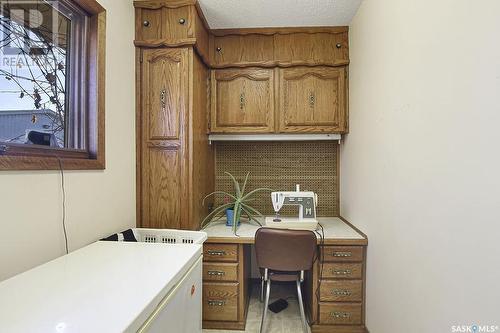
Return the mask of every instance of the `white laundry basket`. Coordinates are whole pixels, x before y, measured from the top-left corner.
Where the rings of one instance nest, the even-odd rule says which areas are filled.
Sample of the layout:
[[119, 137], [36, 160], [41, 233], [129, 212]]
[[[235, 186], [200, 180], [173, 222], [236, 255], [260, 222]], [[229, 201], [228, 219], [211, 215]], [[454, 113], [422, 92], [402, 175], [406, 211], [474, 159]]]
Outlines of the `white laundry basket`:
[[207, 233], [202, 231], [194, 231], [171, 229], [157, 229], [137, 228], [133, 228], [132, 230], [138, 242], [158, 243], [177, 244], [202, 244], [207, 238]]

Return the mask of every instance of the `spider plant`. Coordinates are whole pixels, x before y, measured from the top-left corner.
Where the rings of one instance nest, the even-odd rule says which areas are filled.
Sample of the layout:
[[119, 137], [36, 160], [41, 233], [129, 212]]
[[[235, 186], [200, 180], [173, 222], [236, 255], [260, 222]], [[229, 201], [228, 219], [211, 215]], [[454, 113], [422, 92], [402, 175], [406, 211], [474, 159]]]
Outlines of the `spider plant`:
[[245, 192], [248, 179], [250, 173], [247, 173], [243, 183], [241, 186], [234, 176], [228, 172], [224, 172], [233, 180], [235, 194], [233, 194], [223, 191], [216, 191], [209, 194], [203, 199], [203, 204], [208, 197], [219, 194], [224, 195], [230, 200], [222, 204], [209, 213], [201, 223], [202, 230], [213, 222], [222, 217], [226, 209], [233, 209], [234, 211], [232, 225], [233, 234], [235, 234], [242, 214], [246, 215], [250, 221], [255, 221], [260, 225], [259, 221], [254, 217], [256, 215], [263, 217], [261, 213], [250, 205], [250, 202], [256, 200], [250, 197], [257, 193], [264, 191], [272, 191], [272, 189], [266, 188], [258, 188], [246, 193]]

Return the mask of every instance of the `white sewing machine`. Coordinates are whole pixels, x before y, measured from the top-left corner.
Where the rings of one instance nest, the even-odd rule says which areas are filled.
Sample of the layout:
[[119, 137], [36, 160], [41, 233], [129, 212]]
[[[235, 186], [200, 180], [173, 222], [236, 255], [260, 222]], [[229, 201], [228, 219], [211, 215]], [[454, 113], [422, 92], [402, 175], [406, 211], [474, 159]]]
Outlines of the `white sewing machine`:
[[[316, 219], [316, 215], [317, 195], [313, 192], [300, 191], [300, 185], [296, 185], [296, 191], [286, 192], [281, 191], [277, 192], [272, 192], [271, 196], [274, 210], [277, 214], [273, 217], [266, 217], [265, 222], [265, 226], [273, 228], [277, 228], [301, 230], [316, 230], [318, 223]], [[298, 218], [296, 217], [281, 217], [279, 211], [286, 205], [294, 205], [299, 206]]]

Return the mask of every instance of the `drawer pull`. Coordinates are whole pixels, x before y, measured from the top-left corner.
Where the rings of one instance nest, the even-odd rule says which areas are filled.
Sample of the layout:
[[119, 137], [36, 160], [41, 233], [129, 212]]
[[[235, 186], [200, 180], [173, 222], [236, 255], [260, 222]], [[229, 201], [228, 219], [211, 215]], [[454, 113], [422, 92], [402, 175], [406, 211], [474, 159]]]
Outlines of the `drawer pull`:
[[332, 271], [334, 275], [350, 275], [352, 273], [351, 270], [348, 269], [344, 270], [337, 270], [333, 269]]
[[224, 251], [209, 250], [206, 252], [210, 255], [218, 256], [222, 256], [226, 255], [226, 252]]
[[331, 317], [338, 319], [346, 319], [351, 317], [351, 313], [345, 312], [331, 312]]
[[186, 22], [187, 21], [183, 18], [180, 18], [179, 20], [179, 24], [184, 25]]
[[206, 273], [210, 276], [224, 276], [225, 274], [225, 272], [223, 271], [209, 271]]
[[351, 291], [350, 291], [346, 289], [333, 289], [332, 292], [333, 295], [338, 296], [350, 296], [352, 294]]
[[208, 300], [207, 303], [210, 306], [224, 306], [226, 302], [224, 301], [212, 300]]
[[150, 22], [148, 20], [144, 20], [143, 22], [143, 26], [145, 27], [149, 27], [150, 26]]
[[352, 256], [352, 252], [333, 252], [332, 255], [334, 257], [350, 257]]

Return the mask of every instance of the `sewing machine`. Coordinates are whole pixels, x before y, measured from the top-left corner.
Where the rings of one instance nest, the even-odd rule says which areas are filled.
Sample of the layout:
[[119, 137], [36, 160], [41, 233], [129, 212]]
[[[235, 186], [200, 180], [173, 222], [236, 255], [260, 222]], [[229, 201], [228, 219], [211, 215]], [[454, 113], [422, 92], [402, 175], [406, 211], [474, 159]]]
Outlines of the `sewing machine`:
[[[285, 192], [287, 191], [272, 192], [271, 197], [275, 213], [276, 213], [274, 217], [266, 217], [265, 222], [266, 227], [301, 230], [316, 230], [318, 223], [316, 219], [316, 214], [317, 196], [314, 192], [300, 191], [300, 185], [296, 185], [296, 191]], [[279, 213], [284, 205], [294, 205], [299, 207], [298, 217], [281, 217]]]

